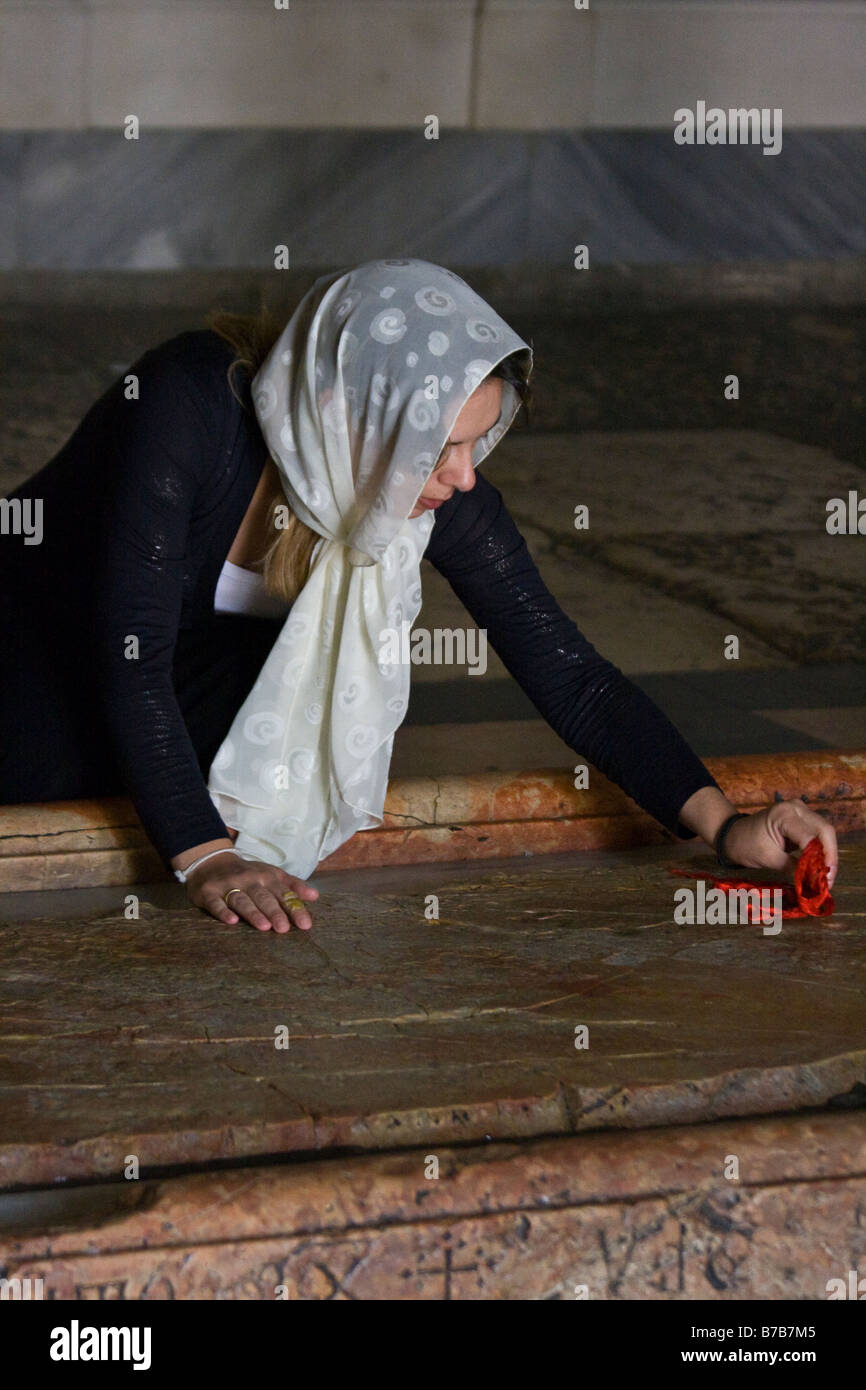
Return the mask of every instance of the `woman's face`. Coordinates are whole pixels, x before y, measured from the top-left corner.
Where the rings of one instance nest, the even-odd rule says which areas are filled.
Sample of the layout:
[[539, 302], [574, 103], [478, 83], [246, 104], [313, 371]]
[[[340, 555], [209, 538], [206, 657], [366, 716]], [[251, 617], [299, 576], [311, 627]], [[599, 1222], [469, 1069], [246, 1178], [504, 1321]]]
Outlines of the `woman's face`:
[[475, 445], [498, 421], [502, 405], [502, 379], [488, 376], [479, 386], [466, 402], [456, 419], [450, 436], [409, 517], [413, 519], [429, 509], [434, 509], [453, 495], [453, 490], [470, 491], [475, 483], [475, 472], [472, 461], [472, 452]]

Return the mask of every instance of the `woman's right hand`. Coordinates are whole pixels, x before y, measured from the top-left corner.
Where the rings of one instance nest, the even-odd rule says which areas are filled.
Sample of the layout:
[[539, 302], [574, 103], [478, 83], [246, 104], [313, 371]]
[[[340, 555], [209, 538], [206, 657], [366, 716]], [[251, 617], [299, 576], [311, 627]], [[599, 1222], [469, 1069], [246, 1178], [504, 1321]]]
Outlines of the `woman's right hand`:
[[[310, 930], [313, 920], [306, 907], [288, 909], [281, 896], [289, 894], [311, 902], [318, 898], [318, 891], [303, 880], [267, 863], [247, 861], [227, 851], [209, 860], [187, 878], [187, 889], [190, 900], [218, 920], [232, 925], [243, 919], [262, 932], [272, 928], [278, 933], [289, 932], [292, 922], [302, 930]], [[228, 904], [224, 896], [234, 888], [242, 891], [232, 892]]]

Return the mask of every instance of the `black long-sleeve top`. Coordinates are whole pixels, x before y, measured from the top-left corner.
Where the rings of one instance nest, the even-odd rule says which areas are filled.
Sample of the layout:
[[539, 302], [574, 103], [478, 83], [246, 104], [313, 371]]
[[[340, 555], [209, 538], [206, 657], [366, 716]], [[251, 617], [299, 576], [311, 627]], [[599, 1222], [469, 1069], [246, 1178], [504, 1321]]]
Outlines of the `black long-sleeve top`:
[[[281, 621], [213, 614], [217, 579], [268, 457], [252, 408], [248, 376], [235, 375], [238, 401], [226, 381], [233, 350], [210, 329], [186, 332], [147, 352], [99, 399], [54, 459], [11, 496], [43, 499], [44, 535], [41, 545], [2, 544], [0, 575], [17, 596], [14, 623], [42, 622], [54, 645], [57, 685], [92, 699], [92, 719], [86, 734], [95, 749], [107, 746], [147, 833], [166, 861], [194, 845], [225, 836], [226, 828], [205, 787], [207, 767], [280, 631]], [[443, 574], [506, 666], [555, 732], [671, 831], [685, 839], [693, 836], [677, 814], [696, 789], [718, 784], [660, 709], [586, 639], [550, 595], [496, 487], [479, 470], [473, 490], [456, 493], [438, 509], [425, 557]], [[195, 743], [190, 731], [207, 726], [210, 736]]]

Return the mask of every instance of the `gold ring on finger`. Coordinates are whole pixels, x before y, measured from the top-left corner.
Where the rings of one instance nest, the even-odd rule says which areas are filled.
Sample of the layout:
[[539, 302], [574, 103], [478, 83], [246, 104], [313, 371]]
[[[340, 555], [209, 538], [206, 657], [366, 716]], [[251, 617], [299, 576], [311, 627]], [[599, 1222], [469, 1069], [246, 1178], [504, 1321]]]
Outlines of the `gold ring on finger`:
[[282, 900], [286, 905], [288, 910], [295, 910], [305, 908], [304, 902], [297, 896], [287, 892], [281, 895]]
[[224, 895], [224, 901], [227, 905], [229, 899], [233, 893], [239, 893], [245, 891], [239, 888], [232, 888], [228, 893]]

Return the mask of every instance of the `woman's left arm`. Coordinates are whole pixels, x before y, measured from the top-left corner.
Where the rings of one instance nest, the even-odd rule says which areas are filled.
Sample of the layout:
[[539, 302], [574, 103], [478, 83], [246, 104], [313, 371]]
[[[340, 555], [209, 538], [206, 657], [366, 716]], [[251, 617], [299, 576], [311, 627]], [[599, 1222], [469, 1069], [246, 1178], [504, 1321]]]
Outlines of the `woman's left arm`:
[[[548, 590], [498, 490], [477, 470], [475, 485], [470, 492], [457, 493], [439, 508], [425, 555], [449, 583], [502, 660], [544, 718], [561, 738], [625, 791], [666, 828], [683, 839], [698, 834], [711, 846], [721, 825], [736, 809], [673, 724], [645, 693], [599, 653], [564, 612]], [[729, 860], [747, 866], [781, 869], [788, 864], [785, 842], [800, 848], [815, 835], [821, 836], [830, 873], [835, 876], [837, 853], [833, 827], [798, 802], [782, 802], [732, 824], [724, 846]]]

